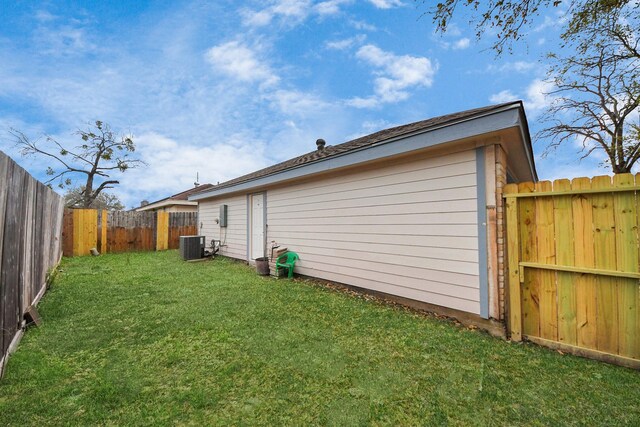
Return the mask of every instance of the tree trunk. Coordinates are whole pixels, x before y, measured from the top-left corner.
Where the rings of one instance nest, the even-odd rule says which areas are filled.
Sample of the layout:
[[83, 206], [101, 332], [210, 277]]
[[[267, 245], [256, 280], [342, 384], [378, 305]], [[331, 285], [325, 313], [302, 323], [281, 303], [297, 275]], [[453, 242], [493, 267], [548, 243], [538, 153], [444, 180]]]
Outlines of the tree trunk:
[[631, 166], [627, 167], [626, 167], [623, 165], [612, 165], [612, 169], [614, 174], [630, 173], [631, 169]]
[[86, 208], [90, 208], [91, 204], [93, 200], [91, 196], [92, 196], [93, 188], [93, 176], [89, 174], [86, 184], [83, 196], [83, 207]]

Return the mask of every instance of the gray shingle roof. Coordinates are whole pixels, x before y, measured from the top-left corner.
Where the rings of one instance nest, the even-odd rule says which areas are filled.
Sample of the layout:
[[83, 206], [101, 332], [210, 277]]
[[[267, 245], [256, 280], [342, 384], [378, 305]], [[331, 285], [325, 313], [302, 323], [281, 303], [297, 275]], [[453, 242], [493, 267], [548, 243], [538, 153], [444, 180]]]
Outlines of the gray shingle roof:
[[522, 105], [521, 100], [492, 106], [473, 109], [428, 119], [383, 130], [334, 146], [327, 146], [322, 150], [315, 150], [285, 161], [251, 173], [229, 180], [213, 187], [214, 190], [225, 188], [301, 166], [307, 164], [371, 146], [394, 138], [435, 127], [443, 126], [450, 122], [454, 122], [479, 116], [507, 106], [517, 104]]

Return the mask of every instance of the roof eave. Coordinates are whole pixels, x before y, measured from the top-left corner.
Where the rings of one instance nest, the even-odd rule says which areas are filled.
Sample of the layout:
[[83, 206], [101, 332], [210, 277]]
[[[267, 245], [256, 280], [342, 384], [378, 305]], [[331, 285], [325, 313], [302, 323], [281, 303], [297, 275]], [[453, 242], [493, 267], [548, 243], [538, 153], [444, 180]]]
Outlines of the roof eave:
[[143, 211], [170, 206], [176, 206], [174, 205], [185, 206], [197, 206], [198, 203], [196, 201], [186, 200], [178, 200], [167, 199], [152, 203], [141, 207], [136, 208], [136, 211]]
[[[201, 200], [272, 184], [300, 176], [309, 175], [336, 168], [352, 165], [366, 161], [429, 147], [448, 143], [474, 136], [473, 130], [476, 135], [493, 131], [497, 131], [516, 126], [520, 127], [532, 175], [537, 178], [532, 156], [531, 143], [528, 137], [528, 128], [522, 102], [518, 101], [510, 104], [500, 106], [482, 113], [397, 136], [363, 147], [333, 156], [320, 159], [271, 174], [251, 179], [226, 187], [212, 190], [189, 196], [189, 200], [194, 201]], [[381, 149], [396, 141], [429, 134], [434, 134], [433, 141], [428, 141], [422, 146], [411, 146], [405, 143], [401, 147], [396, 144], [394, 149]], [[469, 122], [483, 120], [471, 129], [459, 129], [458, 133], [446, 138], [442, 135], [434, 135], [448, 128], [463, 127], [469, 128]], [[497, 116], [504, 112], [493, 129], [485, 119], [491, 116]], [[373, 155], [363, 159], [362, 152], [373, 153], [380, 150], [379, 156]], [[296, 174], [292, 172], [308, 169], [309, 172]], [[340, 161], [340, 159], [353, 159], [352, 163], [347, 161]], [[508, 113], [516, 111], [515, 116]]]
[[539, 180], [535, 164], [532, 143], [529, 130], [528, 122], [524, 108], [521, 102], [520, 103], [520, 130], [524, 145], [531, 173], [533, 177], [534, 182], [537, 182]]

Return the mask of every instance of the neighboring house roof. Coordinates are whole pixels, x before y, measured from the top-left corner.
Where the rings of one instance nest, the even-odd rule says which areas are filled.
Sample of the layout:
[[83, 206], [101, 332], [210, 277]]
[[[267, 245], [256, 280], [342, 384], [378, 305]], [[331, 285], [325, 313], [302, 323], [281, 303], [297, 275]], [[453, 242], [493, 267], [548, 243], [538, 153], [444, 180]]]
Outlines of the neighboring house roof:
[[[239, 190], [249, 185], [244, 185], [264, 178], [282, 174], [287, 171], [309, 165], [314, 164], [355, 152], [391, 142], [398, 142], [407, 137], [457, 125], [462, 123], [508, 111], [517, 111], [517, 119], [511, 116], [495, 123], [495, 128], [478, 123], [477, 129], [472, 129], [476, 135], [515, 126], [520, 126], [522, 130], [522, 138], [526, 145], [525, 150], [532, 178], [537, 181], [537, 174], [533, 160], [533, 153], [526, 118], [521, 100], [508, 103], [473, 109], [428, 119], [379, 131], [335, 146], [327, 146], [321, 150], [316, 150], [263, 169], [230, 180], [213, 186], [213, 188], [200, 190], [190, 196], [188, 200], [199, 200], [231, 192], [225, 190]], [[427, 142], [427, 146], [443, 143], [470, 136], [460, 132], [451, 132], [450, 136], [441, 141]], [[316, 168], [319, 172], [323, 168]], [[358, 163], [355, 161], [350, 164]]]
[[135, 208], [134, 210], [139, 211], [153, 210], [154, 209], [170, 206], [179, 205], [195, 206], [198, 203], [194, 201], [189, 201], [189, 196], [199, 192], [207, 190], [215, 186], [212, 184], [202, 184], [198, 186], [181, 192], [160, 200], [155, 201], [143, 206]]

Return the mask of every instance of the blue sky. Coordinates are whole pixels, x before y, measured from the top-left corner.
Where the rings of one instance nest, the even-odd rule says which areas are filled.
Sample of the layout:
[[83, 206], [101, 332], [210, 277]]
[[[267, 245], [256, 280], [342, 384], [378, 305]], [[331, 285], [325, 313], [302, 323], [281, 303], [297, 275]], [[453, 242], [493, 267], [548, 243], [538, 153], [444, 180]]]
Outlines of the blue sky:
[[[221, 182], [314, 149], [317, 137], [333, 145], [385, 128], [435, 116], [516, 99], [523, 99], [533, 135], [539, 127], [537, 119], [547, 103], [544, 54], [558, 44], [557, 24], [563, 22], [562, 10], [550, 10], [527, 30], [526, 43], [515, 44], [513, 53], [498, 58], [488, 49], [493, 39], [475, 40], [475, 30], [461, 14], [445, 36], [436, 35], [430, 17], [421, 17], [426, 8], [409, 0], [276, 0], [256, 1], [179, 2], [3, 1], [0, 9], [0, 147], [36, 177], [45, 179], [43, 160], [20, 158], [6, 130], [13, 126], [34, 138], [45, 133], [71, 145], [79, 140], [72, 132], [89, 121], [101, 120], [124, 132], [132, 132], [140, 155], [149, 166], [120, 175], [121, 185], [115, 192], [130, 208], [143, 199], [155, 200], [191, 187], [198, 172], [201, 182]], [[564, 147], [546, 158], [540, 157], [545, 145], [543, 140], [534, 145], [539, 176], [544, 179], [605, 174], [597, 158], [579, 161], [578, 146]]]

